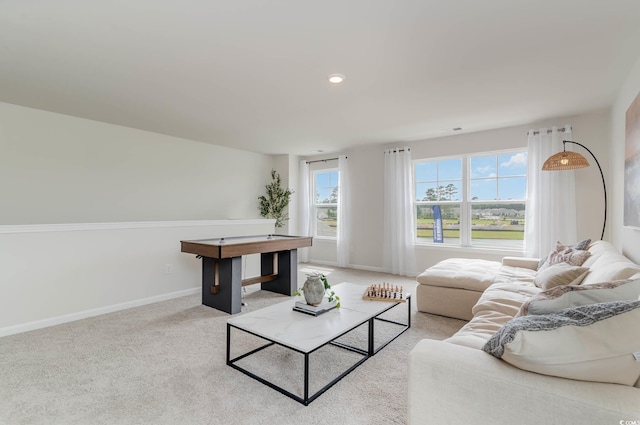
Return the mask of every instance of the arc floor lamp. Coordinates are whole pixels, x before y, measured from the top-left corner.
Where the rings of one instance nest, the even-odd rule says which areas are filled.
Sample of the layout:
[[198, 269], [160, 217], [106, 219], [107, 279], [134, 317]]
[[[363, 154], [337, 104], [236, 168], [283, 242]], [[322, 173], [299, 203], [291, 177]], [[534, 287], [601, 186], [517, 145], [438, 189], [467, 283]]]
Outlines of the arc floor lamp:
[[563, 141], [563, 151], [553, 155], [545, 161], [542, 167], [542, 171], [553, 171], [570, 170], [588, 167], [590, 164], [584, 156], [576, 152], [570, 151], [566, 151], [566, 143], [571, 143], [582, 147], [593, 157], [599, 169], [601, 175], [604, 193], [604, 219], [601, 237], [603, 241], [606, 224], [607, 214], [607, 194], [604, 176], [602, 169], [596, 157], [587, 147], [580, 143], [572, 141]]

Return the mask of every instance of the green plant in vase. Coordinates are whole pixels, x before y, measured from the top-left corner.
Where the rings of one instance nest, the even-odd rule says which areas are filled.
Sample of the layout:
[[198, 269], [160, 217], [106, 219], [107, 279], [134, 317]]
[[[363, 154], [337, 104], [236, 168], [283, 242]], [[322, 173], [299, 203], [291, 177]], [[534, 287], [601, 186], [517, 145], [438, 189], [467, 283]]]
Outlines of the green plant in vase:
[[277, 171], [272, 169], [271, 174], [272, 179], [271, 183], [265, 186], [266, 195], [259, 196], [259, 211], [261, 216], [267, 218], [272, 218], [276, 220], [275, 227], [279, 228], [283, 227], [285, 221], [288, 220], [288, 215], [286, 209], [289, 204], [291, 196], [294, 192], [288, 188], [284, 190], [281, 186], [281, 179]]

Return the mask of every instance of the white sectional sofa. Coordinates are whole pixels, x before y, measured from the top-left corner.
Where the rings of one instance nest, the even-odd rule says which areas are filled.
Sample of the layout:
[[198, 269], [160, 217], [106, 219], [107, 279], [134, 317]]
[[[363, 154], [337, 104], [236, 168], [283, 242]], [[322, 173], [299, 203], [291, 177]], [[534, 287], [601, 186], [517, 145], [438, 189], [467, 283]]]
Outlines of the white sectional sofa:
[[[419, 284], [416, 292], [418, 309], [422, 311], [471, 320], [452, 337], [443, 341], [421, 340], [409, 354], [409, 424], [503, 424], [507, 425], [600, 424], [640, 424], [640, 379], [627, 385], [557, 377], [575, 365], [560, 366], [558, 374], [548, 372], [536, 373], [517, 367], [484, 351], [485, 344], [506, 324], [528, 319], [520, 318], [511, 322], [525, 303], [549, 293], [534, 284], [534, 279], [539, 285], [538, 259], [507, 258], [501, 262], [455, 259], [446, 260], [427, 270], [417, 278]], [[576, 282], [586, 289], [599, 287], [601, 282], [625, 281], [625, 285], [633, 279], [640, 279], [640, 267], [626, 258], [607, 242], [599, 241], [588, 245], [589, 256], [581, 267], [587, 269]], [[640, 321], [637, 326], [629, 326], [615, 331], [629, 336], [629, 343], [640, 356]], [[630, 351], [624, 365], [640, 375], [640, 361], [635, 365]], [[635, 299], [626, 303], [638, 304]], [[591, 349], [585, 343], [585, 352]], [[555, 347], [548, 350], [553, 354]]]

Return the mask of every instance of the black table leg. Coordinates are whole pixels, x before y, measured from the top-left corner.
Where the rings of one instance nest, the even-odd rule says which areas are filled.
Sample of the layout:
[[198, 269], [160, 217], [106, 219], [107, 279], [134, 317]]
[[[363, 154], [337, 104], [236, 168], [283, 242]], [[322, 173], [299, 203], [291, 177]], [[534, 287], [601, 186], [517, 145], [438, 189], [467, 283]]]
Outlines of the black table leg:
[[235, 314], [241, 312], [242, 278], [242, 257], [236, 257], [220, 259], [215, 259], [207, 257], [202, 257], [203, 264], [202, 275], [202, 304], [225, 312], [231, 314]]
[[277, 274], [277, 279], [261, 283], [261, 289], [290, 296], [294, 294], [297, 289], [297, 249], [281, 251], [271, 253], [261, 253], [261, 276]]

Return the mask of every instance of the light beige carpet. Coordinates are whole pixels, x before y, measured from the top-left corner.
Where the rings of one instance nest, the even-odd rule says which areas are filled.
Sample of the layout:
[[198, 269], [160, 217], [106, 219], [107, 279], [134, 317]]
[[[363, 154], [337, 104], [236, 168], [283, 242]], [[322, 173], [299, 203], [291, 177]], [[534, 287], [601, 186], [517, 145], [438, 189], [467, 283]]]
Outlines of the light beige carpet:
[[[226, 321], [229, 315], [200, 304], [200, 295], [193, 295], [22, 334], [0, 338], [0, 424], [7, 424], [278, 424], [405, 424], [407, 419], [407, 356], [412, 347], [423, 338], [444, 339], [458, 330], [465, 322], [416, 312], [414, 303], [411, 329], [364, 363], [306, 407], [226, 365]], [[296, 392], [302, 389], [302, 355], [276, 347], [245, 361], [245, 366], [255, 368], [269, 378]], [[384, 281], [403, 286], [411, 292], [416, 288], [414, 279], [370, 272], [305, 265], [300, 265], [299, 282], [304, 282], [304, 271], [318, 269], [326, 273], [332, 285], [344, 281], [369, 284]], [[340, 369], [359, 357], [334, 347], [328, 347], [311, 356], [311, 380], [314, 390], [340, 373]], [[247, 305], [242, 312], [251, 311], [284, 300], [284, 296], [258, 290], [260, 285], [253, 285], [244, 296]], [[243, 349], [259, 342], [240, 336], [236, 348]], [[389, 314], [402, 321], [407, 312], [399, 309]], [[359, 337], [358, 331], [350, 337], [355, 343]]]

